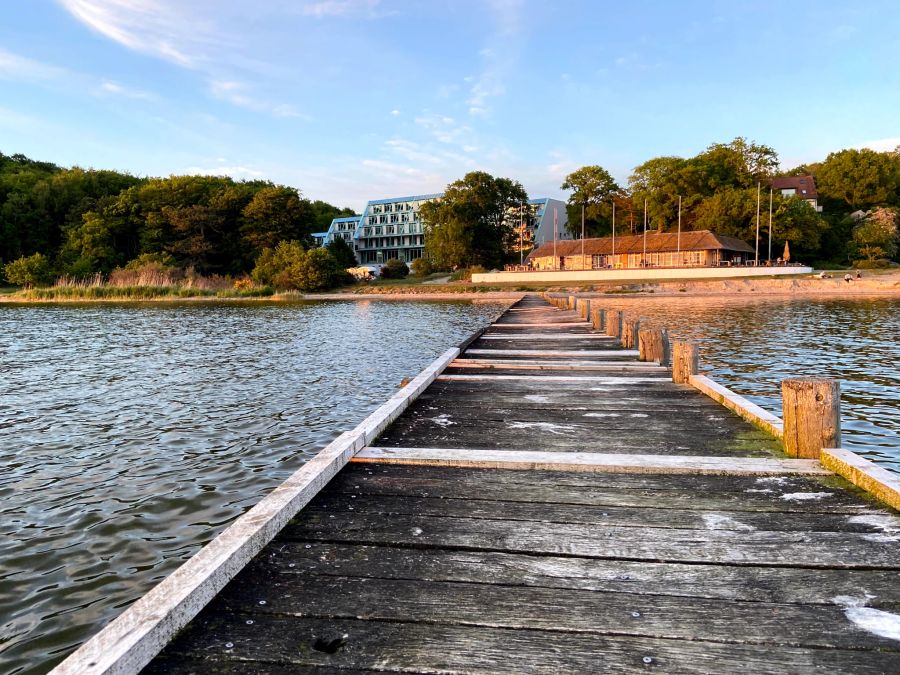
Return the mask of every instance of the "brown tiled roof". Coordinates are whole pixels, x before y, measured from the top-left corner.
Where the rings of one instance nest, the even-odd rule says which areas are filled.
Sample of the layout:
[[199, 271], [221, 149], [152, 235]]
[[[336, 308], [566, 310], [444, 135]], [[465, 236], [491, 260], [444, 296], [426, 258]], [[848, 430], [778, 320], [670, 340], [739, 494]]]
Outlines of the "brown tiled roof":
[[771, 185], [774, 190], [795, 189], [797, 195], [805, 199], [818, 199], [817, 190], [814, 179], [812, 175], [804, 176], [783, 176], [772, 179]]
[[[680, 250], [685, 251], [710, 250], [725, 250], [739, 252], [753, 253], [754, 249], [743, 241], [736, 238], [717, 234], [707, 230], [681, 232]], [[648, 232], [646, 236], [646, 253], [678, 251], [677, 233], [664, 233]], [[615, 254], [640, 253], [644, 252], [644, 236], [640, 235], [615, 236]], [[589, 255], [608, 255], [612, 253], [612, 237], [584, 239], [584, 254]], [[582, 248], [582, 240], [556, 241], [556, 256], [569, 256], [580, 255]], [[551, 241], [536, 248], [528, 258], [553, 257], [554, 246]]]

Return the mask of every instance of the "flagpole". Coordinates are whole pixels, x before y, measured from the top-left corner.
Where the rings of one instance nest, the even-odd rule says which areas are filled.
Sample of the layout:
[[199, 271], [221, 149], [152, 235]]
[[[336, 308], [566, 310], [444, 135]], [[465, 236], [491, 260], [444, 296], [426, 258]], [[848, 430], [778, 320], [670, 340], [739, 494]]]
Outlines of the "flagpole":
[[768, 254], [768, 260], [771, 264], [772, 256], [772, 236], [773, 214], [773, 191], [770, 186], [770, 197], [769, 220], [769, 231]]
[[755, 253], [755, 266], [759, 266], [759, 242], [760, 220], [760, 197], [761, 183], [758, 182], [757, 208], [756, 221], [756, 230]]
[[615, 255], [615, 211], [616, 205], [613, 199], [612, 206], [612, 249], [611, 264], [610, 266], [613, 270], [615, 267], [614, 259]]
[[646, 267], [646, 246], [647, 224], [647, 199], [645, 198], [644, 206], [644, 210], [643, 217], [644, 215], [643, 232], [643, 242], [642, 265], [644, 267]]
[[554, 270], [558, 269], [557, 247], [556, 245], [557, 241], [557, 237], [558, 219], [557, 207], [554, 206], [554, 233], [553, 248], [554, 266]]
[[523, 201], [520, 207], [520, 225], [519, 229], [520, 249], [520, 265], [521, 267], [524, 263], [523, 231], [524, 204]]
[[682, 198], [679, 194], [678, 211], [678, 223], [677, 242], [677, 246], [676, 267], [677, 265], [677, 261], [680, 256], [680, 241], [681, 225], [682, 203]]
[[582, 269], [586, 269], [585, 264], [584, 254], [585, 248], [584, 244], [585, 234], [585, 205], [582, 201], [581, 210], [581, 255]]

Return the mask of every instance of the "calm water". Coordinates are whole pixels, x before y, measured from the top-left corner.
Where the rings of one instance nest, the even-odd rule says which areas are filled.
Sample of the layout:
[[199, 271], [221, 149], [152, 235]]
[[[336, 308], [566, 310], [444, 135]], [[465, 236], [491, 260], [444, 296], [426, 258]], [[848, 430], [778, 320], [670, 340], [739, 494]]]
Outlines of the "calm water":
[[501, 311], [502, 305], [457, 303], [340, 302], [336, 303], [184, 305], [0, 307], [0, 673], [43, 672], [164, 577], [342, 431], [351, 428], [398, 389], [401, 378], [415, 374]]
[[[444, 350], [464, 338], [500, 310], [497, 304], [362, 302], [292, 304], [0, 307], [0, 673], [43, 672], [161, 579], [341, 431], [353, 426], [394, 391], [402, 378], [416, 374]], [[900, 384], [900, 303], [893, 301], [700, 302], [686, 299], [610, 298], [608, 303], [660, 318], [674, 335], [703, 341], [703, 365], [717, 378], [772, 411], [779, 411], [778, 383], [786, 376], [825, 375], [842, 379], [845, 446], [900, 469], [900, 417], [896, 411]]]
[[795, 300], [654, 298], [604, 299], [602, 303], [652, 318], [669, 328], [670, 337], [694, 339], [701, 343], [701, 369], [767, 410], [781, 416], [780, 381], [790, 377], [829, 377], [841, 380], [843, 446], [900, 472], [900, 299], [849, 300]]

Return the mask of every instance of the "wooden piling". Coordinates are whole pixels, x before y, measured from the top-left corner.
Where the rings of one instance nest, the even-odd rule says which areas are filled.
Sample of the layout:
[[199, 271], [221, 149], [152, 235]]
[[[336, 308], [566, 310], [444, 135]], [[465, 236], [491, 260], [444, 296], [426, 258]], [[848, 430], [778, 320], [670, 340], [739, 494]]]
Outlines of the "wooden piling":
[[689, 341], [674, 341], [672, 344], [672, 376], [673, 382], [683, 384], [689, 383], [691, 376], [699, 373], [699, 348], [697, 343]]
[[785, 451], [789, 456], [808, 459], [818, 459], [822, 448], [839, 448], [841, 443], [840, 422], [840, 381], [824, 378], [797, 378], [782, 381], [782, 395]]
[[639, 319], [626, 319], [622, 326], [622, 332], [621, 343], [624, 349], [635, 349], [637, 342], [637, 336], [639, 331], [640, 323]]
[[669, 342], [667, 332], [665, 328], [657, 327], [641, 327], [638, 332], [638, 340], [639, 360], [644, 361], [657, 361], [662, 365], [667, 365], [669, 356]]
[[623, 319], [623, 311], [611, 311], [607, 313], [606, 331], [606, 335], [616, 338], [620, 338], [621, 334]]
[[590, 308], [591, 301], [583, 298], [578, 301], [580, 304], [580, 314], [581, 318], [585, 320], [589, 320]]
[[606, 311], [592, 304], [590, 317], [592, 328], [595, 332], [600, 332], [604, 330], [605, 326], [605, 321]]
[[568, 295], [568, 302], [567, 309], [572, 310], [576, 309], [575, 308], [576, 297], [574, 295], [570, 295], [569, 297]]

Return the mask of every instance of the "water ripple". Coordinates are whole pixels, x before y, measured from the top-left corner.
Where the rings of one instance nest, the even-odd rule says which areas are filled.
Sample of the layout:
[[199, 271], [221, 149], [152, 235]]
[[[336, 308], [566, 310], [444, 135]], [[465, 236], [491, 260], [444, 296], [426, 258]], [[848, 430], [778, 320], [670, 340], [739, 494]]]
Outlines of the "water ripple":
[[0, 592], [0, 673], [43, 673], [170, 572], [341, 432], [353, 426], [396, 390], [402, 378], [416, 374], [444, 350], [464, 338], [500, 310], [496, 303], [338, 302], [283, 304], [194, 304], [0, 307]]

